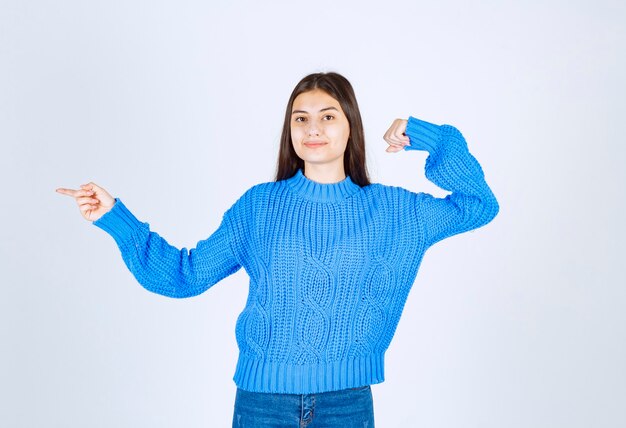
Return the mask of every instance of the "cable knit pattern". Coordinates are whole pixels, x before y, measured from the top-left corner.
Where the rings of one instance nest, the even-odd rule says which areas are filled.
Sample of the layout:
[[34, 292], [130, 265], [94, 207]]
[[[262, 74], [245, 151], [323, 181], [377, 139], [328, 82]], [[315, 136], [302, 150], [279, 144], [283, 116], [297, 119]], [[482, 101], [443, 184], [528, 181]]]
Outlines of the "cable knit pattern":
[[495, 217], [500, 207], [485, 181], [481, 166], [470, 153], [461, 132], [449, 125], [439, 126], [410, 117], [406, 129], [411, 144], [405, 150], [425, 150], [429, 152], [425, 167], [426, 178], [452, 193], [443, 199], [424, 193], [414, 193], [399, 187], [374, 184], [361, 188], [348, 177], [339, 183], [323, 184], [310, 180], [300, 171], [287, 180], [257, 184], [247, 191], [225, 212], [218, 230], [191, 250], [175, 248], [133, 215], [117, 197], [113, 208], [93, 224], [108, 232], [118, 244], [124, 261], [139, 283], [152, 292], [179, 298], [200, 294], [222, 279], [243, 267], [250, 278], [248, 300], [236, 323], [236, 336], [240, 352], [233, 381], [242, 389], [259, 392], [298, 393], [316, 393], [378, 383], [384, 381], [384, 355], [392, 339], [425, 251], [433, 244], [447, 237], [485, 225]]

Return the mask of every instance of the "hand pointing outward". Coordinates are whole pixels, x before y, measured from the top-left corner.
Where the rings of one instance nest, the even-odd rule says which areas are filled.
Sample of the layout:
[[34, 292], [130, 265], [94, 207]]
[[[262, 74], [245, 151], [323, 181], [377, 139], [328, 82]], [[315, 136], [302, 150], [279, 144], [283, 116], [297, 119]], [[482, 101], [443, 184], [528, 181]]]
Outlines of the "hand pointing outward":
[[73, 197], [76, 201], [83, 218], [90, 221], [96, 221], [111, 209], [115, 205], [115, 200], [106, 190], [92, 182], [81, 185], [81, 189], [76, 190], [61, 188], [57, 188], [56, 192]]
[[410, 140], [408, 136], [406, 136], [405, 132], [408, 120], [402, 119], [395, 119], [391, 126], [386, 132], [383, 137], [385, 141], [390, 145], [386, 150], [386, 152], [397, 152], [403, 150], [405, 146], [410, 145]]

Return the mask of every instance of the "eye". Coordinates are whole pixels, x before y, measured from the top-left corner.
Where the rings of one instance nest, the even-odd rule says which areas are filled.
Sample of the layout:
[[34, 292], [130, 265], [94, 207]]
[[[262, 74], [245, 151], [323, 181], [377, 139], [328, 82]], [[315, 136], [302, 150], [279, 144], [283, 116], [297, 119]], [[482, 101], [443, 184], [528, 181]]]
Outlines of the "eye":
[[[329, 114], [330, 115], [325, 115], [324, 118], [326, 120], [334, 119], [334, 116]], [[331, 119], [326, 119], [329, 118]]]
[[307, 119], [301, 116], [299, 116], [294, 119], [295, 122], [303, 122]]

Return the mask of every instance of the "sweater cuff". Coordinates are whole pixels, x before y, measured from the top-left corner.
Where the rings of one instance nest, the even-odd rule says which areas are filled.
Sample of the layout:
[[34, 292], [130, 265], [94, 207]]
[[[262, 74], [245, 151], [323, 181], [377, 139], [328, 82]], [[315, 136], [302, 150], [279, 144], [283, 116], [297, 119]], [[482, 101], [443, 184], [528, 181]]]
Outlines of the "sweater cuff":
[[406, 127], [405, 134], [410, 138], [410, 145], [405, 146], [405, 150], [425, 150], [433, 154], [438, 148], [440, 140], [440, 128], [439, 126], [410, 116]]
[[115, 203], [111, 210], [104, 214], [97, 220], [91, 223], [110, 234], [114, 238], [118, 245], [122, 244], [131, 236], [134, 231], [143, 226], [143, 223], [138, 220], [126, 207], [119, 198], [115, 198]]

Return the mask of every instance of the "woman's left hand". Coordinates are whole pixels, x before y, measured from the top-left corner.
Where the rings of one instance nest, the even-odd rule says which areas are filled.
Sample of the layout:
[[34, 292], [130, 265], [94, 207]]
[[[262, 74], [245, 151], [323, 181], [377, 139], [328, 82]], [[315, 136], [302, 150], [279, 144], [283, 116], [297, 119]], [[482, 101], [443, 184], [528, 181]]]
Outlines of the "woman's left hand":
[[405, 146], [410, 145], [410, 140], [408, 136], [406, 136], [405, 132], [408, 120], [402, 119], [395, 119], [391, 126], [386, 132], [383, 137], [385, 141], [390, 145], [386, 150], [386, 152], [397, 152], [403, 150]]

